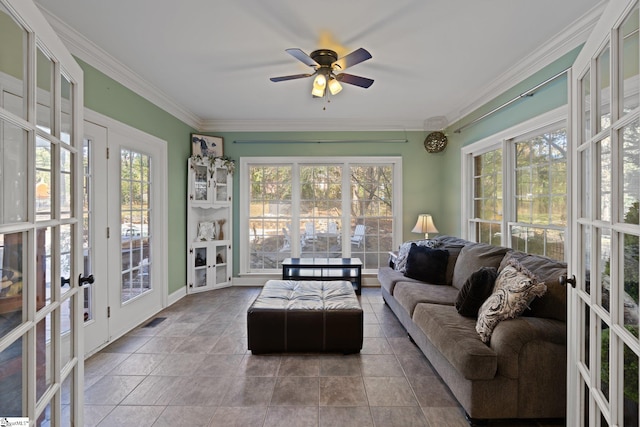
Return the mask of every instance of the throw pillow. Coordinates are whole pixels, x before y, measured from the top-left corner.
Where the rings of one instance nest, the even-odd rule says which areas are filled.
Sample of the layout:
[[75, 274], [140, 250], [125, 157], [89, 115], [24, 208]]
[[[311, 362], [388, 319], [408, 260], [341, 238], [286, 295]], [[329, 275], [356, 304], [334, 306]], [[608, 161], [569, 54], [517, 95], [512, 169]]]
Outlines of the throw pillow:
[[442, 246], [441, 242], [437, 240], [429, 239], [425, 240], [409, 241], [402, 243], [399, 248], [398, 254], [395, 261], [394, 268], [396, 270], [404, 273], [406, 269], [407, 256], [412, 245], [415, 244], [419, 246], [423, 246], [433, 248], [437, 248]]
[[439, 249], [433, 249], [426, 246], [419, 246], [414, 243], [410, 248], [406, 264], [405, 276], [411, 278], [436, 285], [442, 285], [446, 284], [446, 272], [448, 259], [449, 255], [448, 251]]
[[496, 268], [492, 267], [483, 267], [471, 274], [458, 294], [455, 302], [455, 306], [459, 314], [466, 317], [477, 317], [479, 309], [484, 302], [492, 293], [498, 272]]
[[452, 281], [452, 285], [459, 290], [471, 274], [482, 267], [494, 267], [498, 268], [502, 260], [507, 252], [512, 251], [509, 248], [494, 246], [484, 243], [470, 243], [462, 249], [455, 265]]
[[476, 325], [476, 330], [483, 342], [488, 343], [495, 327], [500, 321], [517, 317], [523, 313], [530, 303], [536, 296], [541, 297], [546, 291], [546, 285], [538, 280], [535, 276], [515, 260], [511, 260], [505, 268], [501, 271], [496, 280], [493, 292], [482, 305], [479, 310]]

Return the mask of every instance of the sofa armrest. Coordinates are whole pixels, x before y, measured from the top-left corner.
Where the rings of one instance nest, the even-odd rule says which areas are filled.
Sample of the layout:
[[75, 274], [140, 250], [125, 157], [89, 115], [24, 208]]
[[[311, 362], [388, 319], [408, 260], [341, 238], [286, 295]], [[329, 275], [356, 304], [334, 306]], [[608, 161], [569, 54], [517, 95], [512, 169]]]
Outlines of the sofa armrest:
[[[494, 330], [490, 342], [490, 347], [496, 352], [498, 359], [497, 372], [509, 378], [518, 379], [522, 375], [532, 372], [539, 372], [538, 368], [543, 369], [547, 363], [566, 364], [566, 323], [553, 319], [523, 316], [513, 319], [506, 320], [499, 323]], [[555, 347], [562, 349], [561, 354], [539, 354], [541, 366], [527, 366], [527, 373], [519, 372], [521, 354], [528, 347], [542, 345], [548, 343]]]

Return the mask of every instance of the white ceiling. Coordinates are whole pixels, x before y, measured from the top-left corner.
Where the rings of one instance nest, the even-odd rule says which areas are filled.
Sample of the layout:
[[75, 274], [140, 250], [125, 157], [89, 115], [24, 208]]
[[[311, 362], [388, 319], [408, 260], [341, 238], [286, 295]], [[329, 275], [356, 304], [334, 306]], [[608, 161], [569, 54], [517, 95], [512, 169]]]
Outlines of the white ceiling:
[[[180, 0], [36, 0], [73, 54], [121, 82], [201, 131], [260, 130], [380, 130], [385, 129], [432, 130], [424, 120], [444, 115], [450, 123], [585, 40], [604, 3], [600, 0], [325, 0]], [[274, 83], [268, 77], [309, 72], [309, 68], [284, 51], [295, 46], [308, 53], [319, 48], [330, 48], [343, 55], [363, 46], [374, 57], [346, 71], [376, 80], [368, 90], [348, 85], [328, 102], [311, 98], [311, 78]]]

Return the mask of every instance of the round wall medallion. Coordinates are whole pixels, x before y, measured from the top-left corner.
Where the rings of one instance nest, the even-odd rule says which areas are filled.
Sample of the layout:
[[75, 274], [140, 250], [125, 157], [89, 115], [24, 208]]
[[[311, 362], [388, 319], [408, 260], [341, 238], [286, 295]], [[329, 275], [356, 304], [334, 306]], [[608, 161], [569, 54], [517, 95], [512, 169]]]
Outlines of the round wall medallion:
[[448, 141], [446, 136], [444, 133], [437, 131], [438, 132], [433, 132], [429, 134], [426, 138], [424, 142], [424, 146], [427, 152], [432, 153], [437, 153], [443, 151], [446, 147]]

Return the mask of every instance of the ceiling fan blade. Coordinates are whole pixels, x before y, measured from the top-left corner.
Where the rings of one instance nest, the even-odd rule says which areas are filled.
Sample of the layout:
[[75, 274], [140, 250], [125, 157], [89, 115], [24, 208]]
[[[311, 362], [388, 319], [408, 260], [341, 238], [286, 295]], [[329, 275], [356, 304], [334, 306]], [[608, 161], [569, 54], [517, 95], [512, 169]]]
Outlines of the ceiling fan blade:
[[276, 77], [269, 78], [273, 82], [278, 82], [296, 79], [304, 78], [313, 76], [313, 74], [297, 74], [296, 75], [292, 75]]
[[338, 67], [342, 70], [372, 58], [372, 56], [367, 50], [363, 48], [359, 48], [334, 62], [333, 65]]
[[341, 82], [361, 87], [365, 88], [369, 88], [373, 84], [374, 80], [367, 78], [353, 75], [345, 73], [341, 73], [336, 75], [336, 79]]
[[321, 66], [317, 62], [304, 52], [300, 49], [296, 48], [289, 48], [291, 49], [286, 49], [286, 52], [305, 64], [311, 67], [317, 67]]

